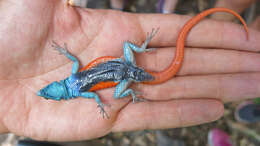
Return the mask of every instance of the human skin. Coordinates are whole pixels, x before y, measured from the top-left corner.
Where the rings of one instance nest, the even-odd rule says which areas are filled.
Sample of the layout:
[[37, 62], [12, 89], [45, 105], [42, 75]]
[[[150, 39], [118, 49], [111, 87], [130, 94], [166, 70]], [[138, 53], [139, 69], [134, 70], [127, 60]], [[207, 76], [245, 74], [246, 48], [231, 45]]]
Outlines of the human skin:
[[113, 88], [96, 92], [101, 96], [103, 102], [111, 106], [105, 108], [110, 117], [109, 119], [103, 119], [94, 100], [79, 98], [67, 101], [55, 101], [36, 96], [37, 91], [51, 82], [68, 77], [71, 73], [72, 62], [55, 51], [50, 45], [53, 40], [60, 44], [67, 43], [70, 52], [79, 58], [81, 64], [85, 65], [95, 58], [102, 56], [122, 56], [123, 51], [122, 46], [125, 39], [140, 45], [145, 39], [146, 33], [157, 27], [161, 28], [149, 45], [158, 49], [153, 52], [137, 55], [137, 64], [147, 69], [160, 71], [164, 69], [173, 60], [176, 39], [180, 29], [190, 17], [189, 16], [154, 14], [133, 14], [110, 10], [98, 10], [75, 8], [65, 5], [63, 1], [57, 0], [39, 0], [35, 1], [27, 0], [6, 0], [0, 2], [0, 91], [0, 133], [9, 132], [39, 140], [60, 141], [67, 141], [97, 138], [112, 132], [127, 131], [147, 129], [158, 129], [171, 128], [195, 125], [213, 121], [221, 117], [223, 113], [223, 102], [236, 101], [260, 96], [260, 54], [256, 53], [260, 50], [260, 33], [255, 30], [249, 29], [249, 40], [246, 40], [246, 35], [242, 26], [236, 24], [211, 20], [205, 20], [193, 28], [187, 39], [187, 46], [183, 66], [177, 76], [165, 83], [158, 85], [150, 85], [136, 84], [132, 86], [144, 96], [149, 101], [133, 104], [130, 97], [118, 100], [113, 99]]

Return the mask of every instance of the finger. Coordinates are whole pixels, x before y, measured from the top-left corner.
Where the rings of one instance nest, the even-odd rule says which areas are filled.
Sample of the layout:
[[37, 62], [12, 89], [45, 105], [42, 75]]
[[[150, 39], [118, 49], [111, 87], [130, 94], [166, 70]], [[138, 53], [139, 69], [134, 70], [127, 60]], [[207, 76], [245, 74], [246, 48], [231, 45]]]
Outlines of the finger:
[[[243, 27], [240, 25], [228, 22], [223, 22], [211, 20], [205, 20], [196, 25], [190, 32], [188, 35], [186, 43], [187, 46], [200, 47], [220, 48], [241, 50], [254, 51], [260, 51], [260, 43], [257, 41], [260, 40], [260, 33], [252, 29], [249, 30], [249, 40], [246, 39], [246, 33]], [[152, 46], [164, 46], [162, 47], [172, 46], [176, 44], [177, 37], [180, 30], [184, 25], [191, 17], [171, 14], [172, 15], [159, 15], [161, 14], [155, 15], [147, 14], [145, 15], [138, 15], [142, 27], [144, 32], [148, 32], [153, 29], [151, 28], [160, 27], [160, 31], [158, 32], [157, 36], [155, 36], [150, 44]]]
[[207, 98], [209, 97], [219, 99], [226, 102], [229, 101], [238, 101], [244, 99], [256, 98], [260, 96], [260, 73], [243, 73], [239, 74], [232, 74], [214, 75], [196, 76], [192, 76], [176, 77], [169, 81], [160, 85], [153, 85], [153, 86], [137, 84], [137, 90], [141, 91], [144, 95], [146, 97], [153, 100], [181, 99], [184, 98]]
[[213, 121], [218, 119], [223, 113], [223, 104], [217, 100], [213, 100], [205, 99], [207, 100], [197, 99], [191, 100], [177, 100], [158, 102], [145, 102], [134, 104], [130, 104], [127, 106], [120, 112], [112, 130], [113, 132], [122, 131], [127, 131], [147, 129], [159, 129], [180, 127], [200, 124]]
[[[260, 71], [260, 53], [245, 52], [232, 50], [214, 49], [190, 48], [186, 48], [185, 53], [184, 61], [182, 67], [177, 75], [196, 75], [209, 74], [230, 73], [254, 72]], [[168, 67], [168, 66], [174, 57], [175, 48], [162, 48], [156, 50], [156, 52], [149, 53], [137, 55], [137, 62], [138, 66], [154, 71], [159, 71], [163, 70]]]

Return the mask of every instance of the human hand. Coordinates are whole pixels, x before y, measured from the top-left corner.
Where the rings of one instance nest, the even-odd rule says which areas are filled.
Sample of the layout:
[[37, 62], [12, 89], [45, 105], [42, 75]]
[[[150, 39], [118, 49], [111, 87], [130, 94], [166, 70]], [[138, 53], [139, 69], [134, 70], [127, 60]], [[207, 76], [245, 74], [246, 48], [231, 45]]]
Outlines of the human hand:
[[150, 53], [137, 55], [137, 64], [151, 70], [163, 70], [173, 59], [175, 43], [179, 30], [190, 17], [185, 16], [173, 15], [133, 14], [104, 10], [78, 9], [67, 6], [61, 1], [55, 0], [40, 0], [36, 1], [22, 0], [18, 1], [12, 0], [1, 1], [0, 9], [1, 13], [0, 32], [0, 53], [1, 57], [0, 64], [0, 132], [11, 132], [36, 139], [45, 140], [66, 141], [96, 138], [112, 132], [146, 129], [170, 128], [200, 124], [218, 119], [223, 113], [223, 105], [221, 101], [233, 101], [251, 97], [256, 97], [260, 95], [259, 85], [260, 55], [256, 52], [260, 50], [260, 44], [256, 41], [260, 40], [260, 33], [250, 29], [248, 42], [242, 27], [235, 24], [212, 21], [208, 20], [200, 23], [190, 33], [187, 40], [187, 46], [191, 47], [185, 49], [185, 57], [183, 66], [177, 77], [163, 84], [154, 86], [139, 84], [133, 86], [142, 92], [144, 97], [150, 101], [132, 104], [130, 98], [117, 100], [113, 99], [113, 88], [97, 92], [101, 97], [104, 103], [112, 105], [106, 109], [111, 118], [103, 119], [99, 113], [95, 100], [79, 98], [67, 101], [57, 101], [49, 100], [36, 96], [37, 91], [52, 81], [64, 79], [70, 75], [72, 63], [65, 57], [58, 54], [51, 47], [52, 40], [61, 43], [67, 43], [71, 53], [78, 57], [83, 65], [100, 56], [121, 56], [123, 52], [122, 47], [124, 41], [128, 40], [140, 45], [145, 39], [146, 32], [150, 32], [153, 28], [160, 27], [160, 30], [151, 42], [150, 47], [155, 47], [159, 50]]

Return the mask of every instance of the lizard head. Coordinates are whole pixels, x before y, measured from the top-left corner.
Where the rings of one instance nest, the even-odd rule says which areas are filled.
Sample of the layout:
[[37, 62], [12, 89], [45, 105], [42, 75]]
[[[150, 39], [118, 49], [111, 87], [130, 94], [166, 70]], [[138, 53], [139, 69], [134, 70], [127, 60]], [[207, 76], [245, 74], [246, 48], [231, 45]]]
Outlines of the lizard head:
[[67, 90], [63, 88], [66, 88], [62, 85], [63, 84], [56, 81], [54, 82], [53, 82], [37, 92], [37, 95], [40, 96], [44, 97], [46, 99], [60, 100], [63, 96], [66, 91]]

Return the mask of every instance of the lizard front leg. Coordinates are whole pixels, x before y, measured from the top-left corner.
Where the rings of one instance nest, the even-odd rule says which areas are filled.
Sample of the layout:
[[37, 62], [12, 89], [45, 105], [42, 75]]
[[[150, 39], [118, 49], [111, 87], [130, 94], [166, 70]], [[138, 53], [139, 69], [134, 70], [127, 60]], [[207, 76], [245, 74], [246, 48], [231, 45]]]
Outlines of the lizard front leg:
[[76, 74], [78, 72], [79, 68], [79, 63], [78, 59], [71, 54], [67, 51], [67, 46], [68, 45], [64, 44], [64, 48], [60, 46], [55, 42], [53, 40], [52, 48], [53, 46], [55, 50], [56, 50], [61, 54], [65, 55], [66, 57], [72, 61], [73, 61], [72, 74]]
[[92, 92], [82, 92], [77, 95], [85, 98], [94, 98], [98, 105], [98, 108], [100, 108], [100, 112], [102, 115], [104, 119], [105, 115], [108, 119], [110, 117], [108, 115], [105, 111], [104, 106], [106, 106], [106, 105], [102, 103], [99, 97], [96, 93]]

